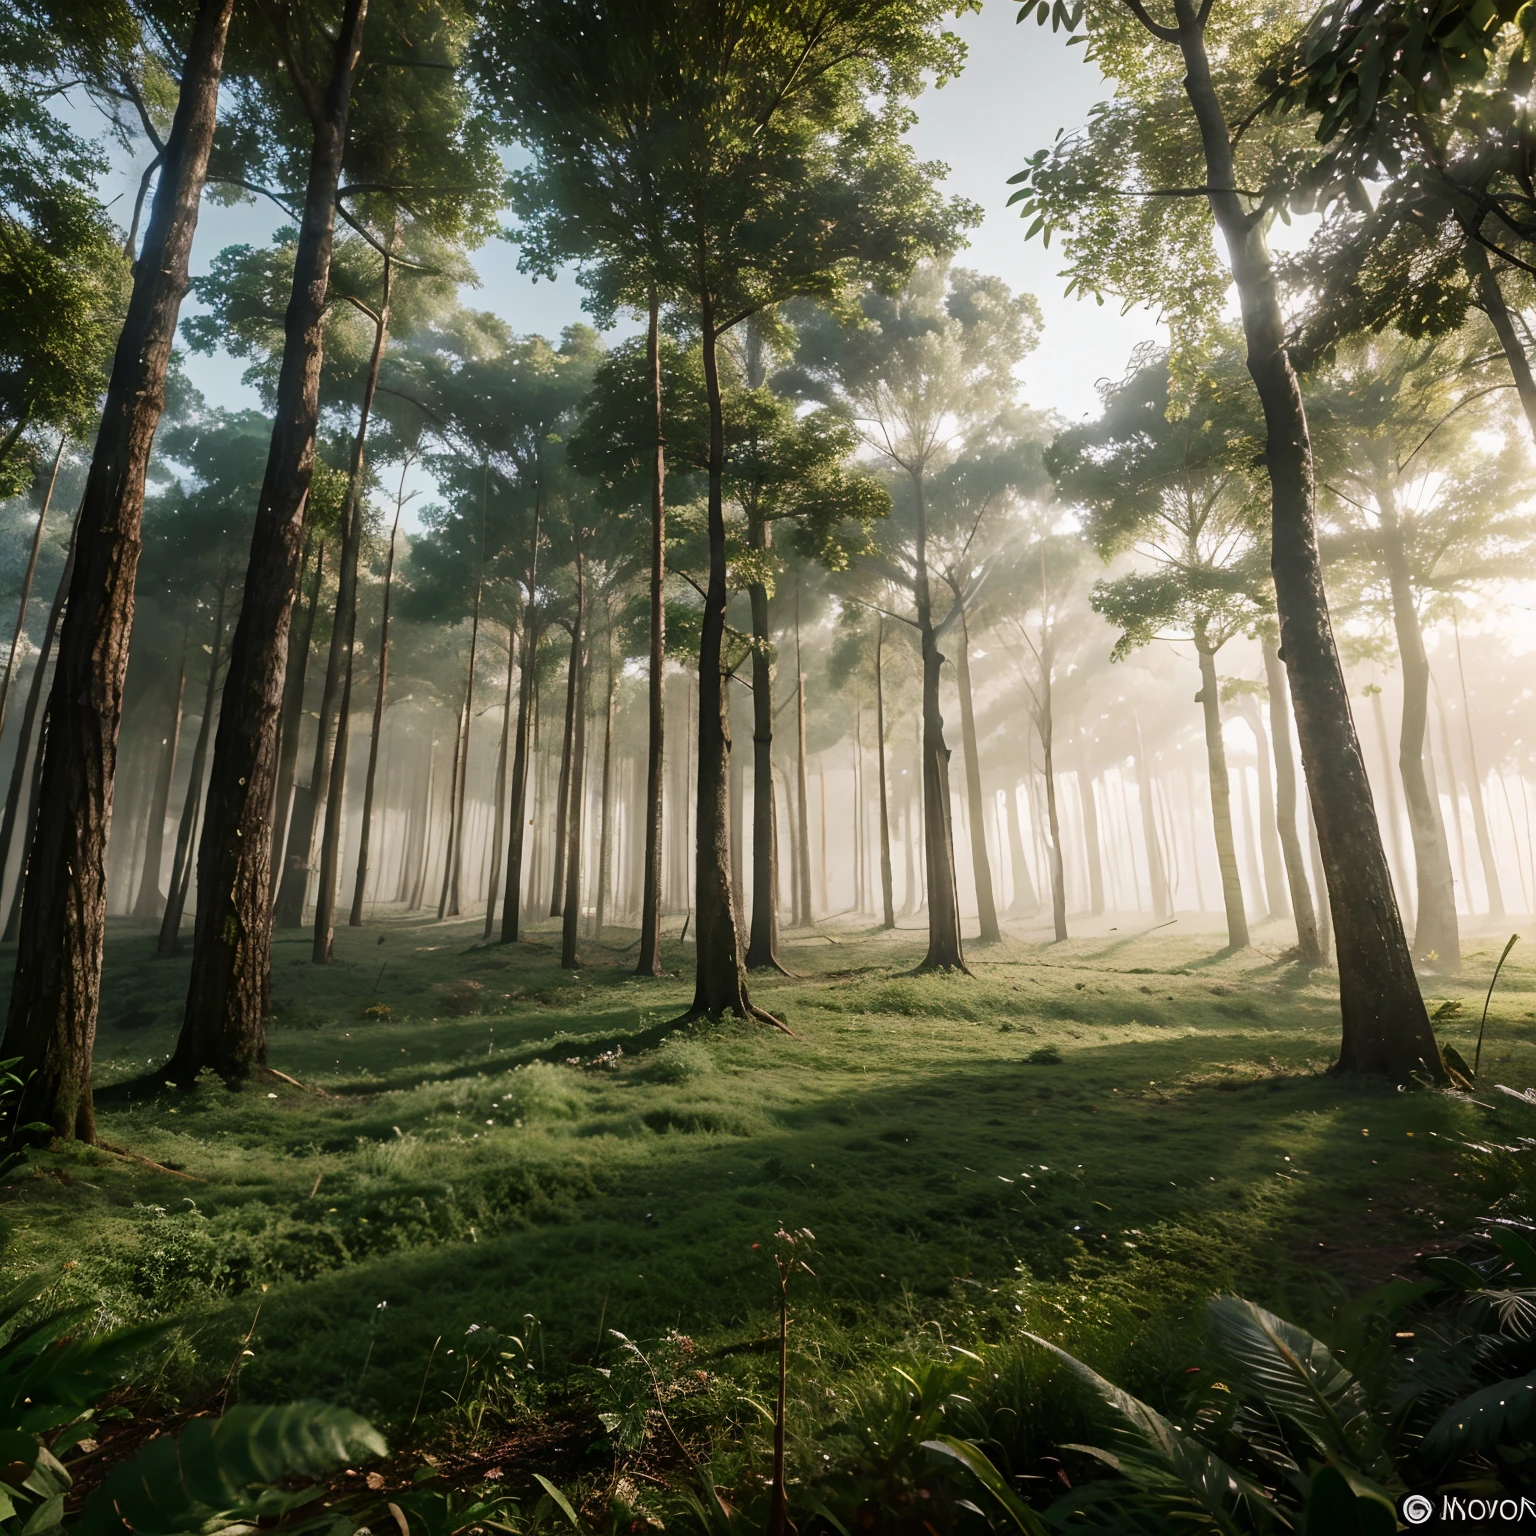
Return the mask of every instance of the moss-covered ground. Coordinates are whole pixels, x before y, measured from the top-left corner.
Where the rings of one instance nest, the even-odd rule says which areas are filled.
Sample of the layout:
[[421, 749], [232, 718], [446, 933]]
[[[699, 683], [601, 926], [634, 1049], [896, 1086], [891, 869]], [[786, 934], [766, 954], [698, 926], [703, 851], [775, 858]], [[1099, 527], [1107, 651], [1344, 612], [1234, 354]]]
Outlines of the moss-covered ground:
[[[1019, 937], [972, 953], [974, 975], [913, 975], [922, 935], [840, 927], [786, 939], [791, 977], [756, 978], [755, 993], [794, 1033], [737, 1023], [688, 1027], [651, 1050], [602, 1050], [682, 1012], [691, 993], [691, 946], [669, 945], [667, 980], [636, 980], [630, 934], [615, 931], [579, 973], [561, 972], [552, 931], [510, 948], [480, 942], [480, 920], [435, 925], [399, 917], [338, 935], [336, 964], [312, 966], [307, 935], [280, 938], [275, 950], [270, 1065], [297, 1082], [172, 1090], [152, 1075], [173, 1041], [186, 968], [153, 958], [153, 936], [126, 926], [112, 930], [98, 1056], [100, 1134], [133, 1157], [88, 1147], [40, 1155], [12, 1176], [3, 1204], [9, 1269], [70, 1262], [69, 1287], [96, 1300], [103, 1321], [174, 1312], [183, 1323], [151, 1389], [188, 1404], [238, 1373], [238, 1394], [254, 1401], [313, 1396], [356, 1405], [396, 1429], [464, 1391], [459, 1364], [474, 1325], [526, 1340], [531, 1377], [551, 1381], [610, 1356], [613, 1329], [644, 1343], [679, 1330], [708, 1369], [707, 1416], [745, 1437], [758, 1433], [774, 1308], [773, 1235], [780, 1227], [813, 1231], [812, 1270], [793, 1284], [801, 1455], [823, 1454], [816, 1424], [834, 1419], [839, 1384], [929, 1340], [980, 1346], [1028, 1323], [1148, 1390], [1181, 1363], [1188, 1322], [1212, 1288], [1233, 1287], [1304, 1320], [1458, 1234], [1489, 1204], [1492, 1164], [1461, 1149], [1530, 1111], [1490, 1093], [1468, 1098], [1330, 1078], [1339, 1025], [1332, 972], [1301, 973], [1273, 943], [1228, 956], [1212, 933], [1114, 931], [1053, 946]], [[1536, 1081], [1536, 971], [1517, 947], [1496, 993], [1482, 1081]], [[1501, 944], [1472, 938], [1462, 978], [1425, 980], [1443, 1032], [1470, 1059], [1484, 988]]]

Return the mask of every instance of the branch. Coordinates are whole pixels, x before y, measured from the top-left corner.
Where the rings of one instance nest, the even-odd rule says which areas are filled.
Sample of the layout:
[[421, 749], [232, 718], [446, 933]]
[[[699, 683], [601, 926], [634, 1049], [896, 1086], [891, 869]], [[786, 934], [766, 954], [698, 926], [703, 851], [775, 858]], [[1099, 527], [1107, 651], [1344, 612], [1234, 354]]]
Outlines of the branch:
[[135, 108], [146, 136], [157, 151], [157, 160], [164, 155], [166, 145], [155, 128], [148, 112], [147, 106], [137, 85], [126, 74], [121, 77], [125, 97]]
[[1168, 44], [1177, 45], [1182, 41], [1180, 29], [1167, 27], [1155, 22], [1140, 0], [1123, 0], [1132, 13], [1153, 36]]

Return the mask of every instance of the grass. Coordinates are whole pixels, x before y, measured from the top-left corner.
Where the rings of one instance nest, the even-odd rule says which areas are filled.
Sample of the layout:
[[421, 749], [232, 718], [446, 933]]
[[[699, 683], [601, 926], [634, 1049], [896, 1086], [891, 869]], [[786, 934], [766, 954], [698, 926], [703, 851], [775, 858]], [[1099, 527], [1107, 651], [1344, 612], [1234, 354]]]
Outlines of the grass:
[[[1227, 956], [1212, 935], [1114, 934], [1049, 946], [1016, 938], [973, 954], [975, 976], [911, 975], [920, 936], [843, 928], [785, 946], [794, 978], [755, 979], [755, 993], [795, 1034], [733, 1023], [679, 1030], [653, 1051], [592, 1055], [681, 1012], [691, 994], [691, 946], [672, 945], [664, 982], [637, 981], [622, 949], [590, 946], [592, 965], [562, 973], [551, 933], [510, 949], [479, 943], [479, 924], [395, 920], [338, 935], [336, 965], [312, 967], [306, 935], [276, 944], [270, 1064], [308, 1087], [130, 1089], [170, 1052], [185, 966], [152, 958], [153, 936], [124, 926], [112, 932], [97, 1055], [102, 1137], [183, 1176], [89, 1147], [41, 1155], [14, 1176], [4, 1201], [9, 1269], [70, 1261], [69, 1286], [96, 1299], [103, 1322], [174, 1312], [184, 1324], [153, 1388], [163, 1399], [193, 1402], [238, 1371], [237, 1393], [251, 1401], [315, 1396], [358, 1407], [399, 1430], [427, 1404], [462, 1401], [472, 1325], [525, 1341], [532, 1375], [558, 1379], [611, 1354], [611, 1328], [645, 1342], [679, 1331], [710, 1368], [702, 1415], [728, 1436], [758, 1435], [774, 1304], [771, 1237], [780, 1226], [814, 1231], [813, 1277], [795, 1282], [797, 1414], [802, 1456], [825, 1455], [819, 1433], [887, 1360], [943, 1344], [996, 1342], [1028, 1325], [1068, 1344], [1118, 1380], [1152, 1393], [1183, 1365], [1191, 1323], [1211, 1289], [1231, 1287], [1304, 1320], [1347, 1292], [1402, 1270], [1423, 1247], [1455, 1239], [1496, 1194], [1488, 1168], [1459, 1150], [1530, 1110], [1328, 1078], [1340, 1028], [1331, 973], [1305, 974], [1263, 947]], [[1536, 974], [1516, 950], [1499, 981], [1483, 1078], [1524, 1084], [1536, 1077]], [[1432, 1002], [1462, 1002], [1439, 1026], [1470, 1060], [1485, 983], [1502, 944], [1472, 940], [1463, 978], [1425, 983]]]

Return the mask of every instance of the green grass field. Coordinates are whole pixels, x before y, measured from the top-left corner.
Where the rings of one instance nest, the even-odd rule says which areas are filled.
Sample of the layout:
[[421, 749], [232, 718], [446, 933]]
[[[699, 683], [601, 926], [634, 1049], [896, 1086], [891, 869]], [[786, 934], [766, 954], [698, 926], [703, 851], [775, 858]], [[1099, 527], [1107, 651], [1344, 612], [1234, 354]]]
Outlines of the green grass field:
[[[611, 1358], [615, 1328], [649, 1349], [674, 1329], [690, 1341], [662, 1347], [708, 1366], [687, 1418], [698, 1434], [749, 1448], [760, 1441], [776, 1298], [771, 1239], [780, 1226], [813, 1231], [812, 1276], [794, 1281], [794, 1431], [800, 1461], [825, 1457], [850, 1391], [942, 1345], [997, 1346], [1027, 1326], [1065, 1343], [1117, 1379], [1152, 1394], [1182, 1368], [1192, 1320], [1210, 1291], [1231, 1287], [1305, 1322], [1461, 1233], [1497, 1194], [1497, 1165], [1461, 1145], [1529, 1131], [1531, 1111], [1493, 1094], [1459, 1097], [1330, 1079], [1338, 1028], [1332, 973], [1298, 974], [1274, 946], [1225, 956], [1213, 934], [1112, 932], [1055, 946], [1015, 939], [973, 953], [974, 976], [912, 974], [922, 936], [840, 928], [786, 943], [793, 979], [757, 980], [754, 994], [795, 1032], [732, 1023], [679, 1030], [654, 1049], [603, 1050], [681, 1013], [691, 993], [691, 947], [673, 944], [664, 983], [630, 976], [633, 951], [589, 945], [587, 969], [562, 973], [549, 932], [514, 948], [480, 944], [478, 921], [342, 930], [334, 967], [311, 966], [307, 936], [276, 945], [270, 1065], [304, 1085], [156, 1087], [177, 1023], [185, 965], [152, 959], [153, 937], [124, 927], [111, 934], [98, 1060], [100, 1134], [131, 1157], [86, 1147], [38, 1156], [14, 1175], [4, 1201], [9, 1269], [70, 1262], [66, 1286], [97, 1301], [103, 1321], [173, 1314], [183, 1323], [146, 1389], [162, 1405], [193, 1405], [227, 1382], [247, 1401], [314, 1396], [359, 1407], [396, 1432], [466, 1407], [465, 1342], [473, 1325], [526, 1341], [531, 1369], [507, 1362], [518, 1403], [551, 1412], [584, 1368]], [[1496, 993], [1482, 1082], [1536, 1080], [1536, 973], [1517, 947]], [[1441, 1030], [1468, 1058], [1498, 942], [1474, 937], [1461, 979], [1426, 979], [1430, 999], [1463, 1003]]]

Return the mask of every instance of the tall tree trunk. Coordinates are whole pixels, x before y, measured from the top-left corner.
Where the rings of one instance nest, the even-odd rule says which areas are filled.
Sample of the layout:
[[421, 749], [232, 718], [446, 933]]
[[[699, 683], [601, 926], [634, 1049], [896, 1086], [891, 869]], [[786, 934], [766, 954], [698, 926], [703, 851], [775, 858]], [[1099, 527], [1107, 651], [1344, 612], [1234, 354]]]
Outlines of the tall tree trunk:
[[1532, 435], [1536, 438], [1536, 383], [1528, 356], [1520, 340], [1495, 272], [1488, 260], [1487, 251], [1469, 228], [1464, 259], [1476, 287], [1479, 305], [1488, 316], [1510, 368], [1520, 403]]
[[933, 618], [927, 547], [927, 503], [922, 474], [913, 473], [917, 529], [913, 588], [922, 659], [921, 770], [926, 885], [929, 938], [922, 969], [947, 968], [967, 970], [964, 958], [954, 866], [949, 777], [950, 752], [944, 739], [940, 694], [943, 659]]
[[219, 589], [202, 714], [195, 744], [173, 856], [171, 879], [157, 943], [157, 954], [163, 957], [181, 952], [180, 931], [185, 902], [189, 891], [194, 831], [202, 808], [203, 790], [209, 743], [218, 702], [218, 675], [223, 641], [226, 589], [222, 579]]
[[798, 581], [797, 580], [795, 607], [796, 687], [796, 854], [795, 867], [796, 879], [793, 923], [797, 926], [809, 926], [812, 922], [812, 872], [810, 850], [804, 678], [801, 650]]
[[692, 1012], [709, 1016], [725, 1012], [738, 1016], [765, 1016], [751, 1005], [730, 881], [728, 774], [731, 742], [722, 655], [727, 612], [726, 541], [723, 505], [724, 424], [712, 295], [701, 293], [701, 333], [709, 425], [707, 516], [708, 568], [699, 657], [694, 931], [696, 938], [696, 981]]
[[549, 916], [557, 917], [562, 915], [566, 883], [565, 862], [568, 840], [567, 830], [570, 811], [570, 788], [573, 760], [572, 756], [576, 719], [577, 696], [580, 684], [578, 658], [579, 636], [574, 622], [570, 629], [571, 643], [567, 666], [566, 700], [559, 772], [557, 781], [553, 862]]
[[1502, 920], [1506, 915], [1504, 897], [1488, 822], [1485, 798], [1485, 784], [1479, 767], [1459, 632], [1459, 620], [1453, 612], [1453, 626], [1470, 776], [1468, 786], [1480, 859], [1487, 891], [1490, 916]]
[[879, 779], [879, 855], [883, 929], [890, 930], [895, 927], [892, 865], [890, 843], [890, 818], [888, 798], [887, 744], [883, 682], [883, 615], [877, 622], [875, 670], [877, 713], [877, 768]]
[[1317, 918], [1318, 941], [1321, 965], [1329, 964], [1332, 947], [1332, 918], [1326, 881], [1326, 873], [1315, 819], [1312, 815], [1309, 801], [1307, 811], [1309, 846], [1315, 890], [1319, 892]]
[[1280, 843], [1270, 742], [1256, 701], [1248, 700], [1243, 714], [1256, 739], [1259, 801], [1259, 829], [1262, 851], [1264, 888], [1269, 916], [1273, 919], [1285, 919], [1292, 915], [1285, 878]]
[[459, 806], [460, 769], [468, 715], [468, 699], [466, 696], [455, 719], [454, 747], [449, 778], [446, 838], [444, 848], [444, 867], [436, 916], [439, 923], [450, 915], [450, 898], [453, 875], [453, 853]]
[[323, 578], [326, 546], [323, 540], [316, 545], [314, 574], [310, 594], [286, 661], [284, 692], [280, 723], [279, 763], [275, 789], [270, 858], [272, 883], [271, 900], [275, 903], [278, 897], [292, 804], [296, 798], [294, 783], [304, 716], [303, 706], [309, 656]]
[[537, 457], [533, 528], [531, 532], [522, 615], [522, 661], [519, 681], [518, 710], [512, 750], [512, 765], [508, 815], [509, 829], [499, 941], [505, 943], [518, 941], [521, 923], [525, 829], [529, 821], [526, 811], [531, 725], [534, 730], [533, 751], [537, 750], [536, 720], [538, 696], [537, 673], [541, 633], [537, 603], [538, 560], [545, 490], [542, 457]]
[[1156, 821], [1153, 777], [1138, 718], [1136, 718], [1137, 749], [1136, 762], [1138, 796], [1143, 839], [1146, 850], [1154, 922], [1162, 924], [1172, 916], [1172, 901]]
[[1005, 811], [1013, 884], [1013, 895], [1009, 910], [1017, 916], [1032, 917], [1039, 912], [1039, 900], [1022, 835], [1022, 829], [1017, 800], [1017, 784], [1005, 789]]
[[649, 297], [647, 353], [650, 377], [655, 439], [651, 489], [647, 775], [642, 817], [645, 830], [639, 952], [636, 974], [657, 977], [662, 975], [660, 923], [661, 916], [665, 714], [664, 705], [665, 627], [664, 592], [665, 562], [665, 447], [659, 341], [659, 299], [653, 284]]
[[211, 1067], [227, 1079], [239, 1079], [265, 1063], [272, 924], [269, 859], [279, 723], [291, 617], [302, 560], [304, 518], [313, 466], [325, 314], [336, 196], [346, 139], [351, 89], [360, 51], [367, 0], [346, 0], [314, 140], [308, 186], [298, 240], [271, 446], [256, 516], [241, 612], [232, 642], [199, 845], [197, 920], [185, 1018], [170, 1071], [184, 1081]]
[[[1241, 767], [1237, 770], [1244, 834], [1244, 852], [1247, 865], [1249, 888], [1257, 892], [1264, 891], [1264, 869], [1260, 856], [1256, 831], [1256, 820], [1251, 793], [1245, 770]], [[1268, 920], [1272, 915], [1266, 907], [1262, 920]]]
[[583, 826], [585, 803], [586, 718], [587, 678], [586, 598], [584, 554], [578, 541], [575, 560], [576, 604], [573, 620], [570, 665], [575, 686], [571, 709], [570, 756], [567, 798], [567, 847], [565, 861], [565, 884], [562, 902], [562, 968], [575, 969], [583, 964], [578, 951], [582, 905]]
[[1392, 614], [1402, 671], [1403, 708], [1399, 750], [1399, 767], [1413, 843], [1417, 894], [1414, 948], [1421, 957], [1433, 954], [1436, 968], [1454, 972], [1460, 969], [1459, 927], [1448, 841], [1437, 796], [1432, 793], [1426, 770], [1428, 701], [1430, 673], [1407, 562], [1397, 525], [1395, 498], [1391, 487], [1382, 483], [1376, 490], [1382, 516], [1380, 553], [1391, 591]]
[[34, 532], [19, 599], [17, 619], [7, 657], [3, 681], [0, 685], [0, 734], [3, 734], [11, 689], [15, 673], [19, 647], [25, 631], [25, 622], [48, 515], [56, 484], [63, 451], [68, 439], [67, 433], [61, 433], [46, 492]]
[[364, 522], [363, 479], [369, 423], [388, 337], [392, 297], [393, 263], [391, 252], [398, 235], [398, 225], [383, 256], [381, 298], [350, 463], [341, 568], [330, 658], [338, 662], [343, 674], [341, 699], [327, 787], [312, 952], [314, 963], [329, 963], [333, 957], [336, 902], [340, 874], [342, 826], [345, 814], [345, 786], [348, 760], [357, 622], [357, 588]]
[[[1404, 895], [1411, 893], [1415, 883], [1412, 869], [1406, 856], [1402, 839], [1402, 813], [1398, 798], [1398, 777], [1391, 749], [1383, 699], [1383, 689], [1378, 685], [1369, 685], [1364, 692], [1369, 696], [1383, 771], [1387, 819], [1393, 866], [1396, 871], [1397, 886]], [[1400, 907], [1406, 922], [1412, 927], [1416, 915], [1411, 905], [1403, 905], [1400, 895]]]
[[990, 859], [986, 839], [979, 754], [970, 671], [970, 647], [967, 615], [958, 589], [954, 598], [959, 611], [960, 641], [956, 670], [960, 706], [970, 827], [970, 840], [979, 922], [979, 942], [993, 943], [1001, 940]]
[[1272, 494], [1272, 568], [1281, 623], [1281, 653], [1290, 681], [1309, 795], [1317, 822], [1338, 946], [1342, 1032], [1338, 1070], [1377, 1073], [1402, 1081], [1419, 1071], [1441, 1080], [1444, 1072], [1398, 912], [1331, 626], [1316, 539], [1311, 445], [1300, 388], [1285, 347], [1285, 327], [1261, 218], [1243, 207], [1232, 141], [1210, 70], [1204, 39], [1204, 16], [1193, 0], [1176, 0], [1177, 38], [1185, 65], [1183, 83], [1201, 132], [1210, 205], [1226, 243], [1243, 318], [1249, 366], [1264, 413]]
[[157, 921], [161, 915], [164, 898], [160, 891], [160, 877], [163, 858], [165, 825], [178, 751], [185, 697], [188, 629], [184, 629], [181, 659], [170, 727], [162, 742], [159, 762], [150, 804], [144, 842], [144, 863], [137, 894], [130, 913], [138, 921]]
[[503, 707], [503, 718], [494, 777], [494, 817], [491, 846], [491, 864], [488, 883], [483, 940], [489, 942], [494, 936], [497, 925], [497, 906], [500, 887], [503, 841], [506, 830], [506, 804], [512, 723], [514, 718], [513, 699], [513, 683], [516, 663], [517, 626], [515, 620], [508, 625], [507, 646], [507, 668]]
[[431, 740], [428, 746], [428, 770], [419, 813], [415, 818], [414, 844], [411, 854], [408, 910], [419, 910], [423, 904], [428, 860], [429, 838], [433, 808], [437, 741]]
[[[774, 656], [769, 626], [767, 588], [762, 581], [749, 581], [748, 592], [752, 626], [753, 792], [752, 846], [753, 866], [749, 937], [745, 963], [749, 969], [784, 969], [778, 957], [779, 928], [778, 893], [778, 837], [775, 788], [772, 773]], [[754, 514], [748, 520], [748, 544], [761, 561], [766, 562], [770, 533], [767, 522]]]
[[1318, 930], [1317, 916], [1307, 878], [1297, 823], [1297, 789], [1292, 745], [1290, 699], [1285, 673], [1275, 642], [1265, 634], [1261, 639], [1269, 703], [1270, 735], [1273, 745], [1276, 781], [1276, 817], [1291, 906], [1297, 929], [1299, 958], [1305, 966], [1323, 965], [1325, 957]]
[[448, 879], [445, 884], [448, 916], [460, 916], [462, 906], [462, 852], [464, 829], [467, 813], [467, 783], [469, 751], [473, 718], [475, 668], [477, 659], [479, 625], [483, 591], [483, 564], [476, 588], [464, 703], [456, 761], [453, 808], [450, 824]]
[[[46, 729], [43, 705], [47, 685], [48, 664], [54, 650], [72, 579], [79, 522], [77, 514], [63, 571], [51, 605], [42, 644], [27, 695], [0, 828], [0, 888], [3, 884], [17, 828], [23, 793], [28, 794], [19, 865], [0, 942], [12, 942], [18, 937], [23, 888], [41, 784], [41, 774], [46, 756], [42, 739]], [[29, 754], [33, 761], [30, 777], [27, 768]]]
[[598, 849], [598, 880], [592, 929], [593, 936], [600, 945], [607, 915], [609, 889], [613, 876], [614, 819], [613, 814], [613, 734], [617, 677], [613, 655], [612, 610], [605, 630], [606, 680], [600, 802], [600, 835]]
[[1066, 910], [1065, 876], [1053, 749], [1053, 723], [1051, 718], [1049, 693], [1045, 699], [1043, 720], [1037, 722], [1042, 743], [1044, 779], [1049, 837], [1049, 857], [1052, 893], [1053, 934], [1055, 942], [1064, 942], [1068, 936]]
[[1078, 795], [1081, 807], [1086, 868], [1088, 875], [1090, 913], [1095, 916], [1102, 915], [1105, 909], [1102, 844], [1094, 779], [1085, 762], [1079, 765], [1077, 776]]
[[348, 926], [358, 927], [363, 925], [363, 909], [369, 873], [376, 779], [387, 693], [391, 597], [396, 544], [403, 498], [397, 498], [397, 508], [387, 555], [380, 624], [376, 687], [359, 836], [359, 850]]
[[60, 635], [41, 775], [44, 791], [32, 835], [28, 884], [2, 1054], [18, 1060], [22, 1089], [12, 1124], [45, 1123], [54, 1137], [95, 1141], [95, 1125], [90, 1083], [106, 917], [106, 850], [141, 531], [145, 472], [164, 401], [165, 381], [188, 269], [211, 142], [232, 0], [201, 0], [188, 41], [179, 96], [124, 323], [118, 342], [78, 523], [69, 604]]
[[1202, 685], [1197, 700], [1202, 706], [1213, 827], [1217, 849], [1228, 938], [1228, 948], [1234, 950], [1247, 947], [1250, 941], [1238, 865], [1231, 808], [1230, 783], [1221, 725], [1219, 690], [1214, 651], [1200, 638], [1196, 642]]

